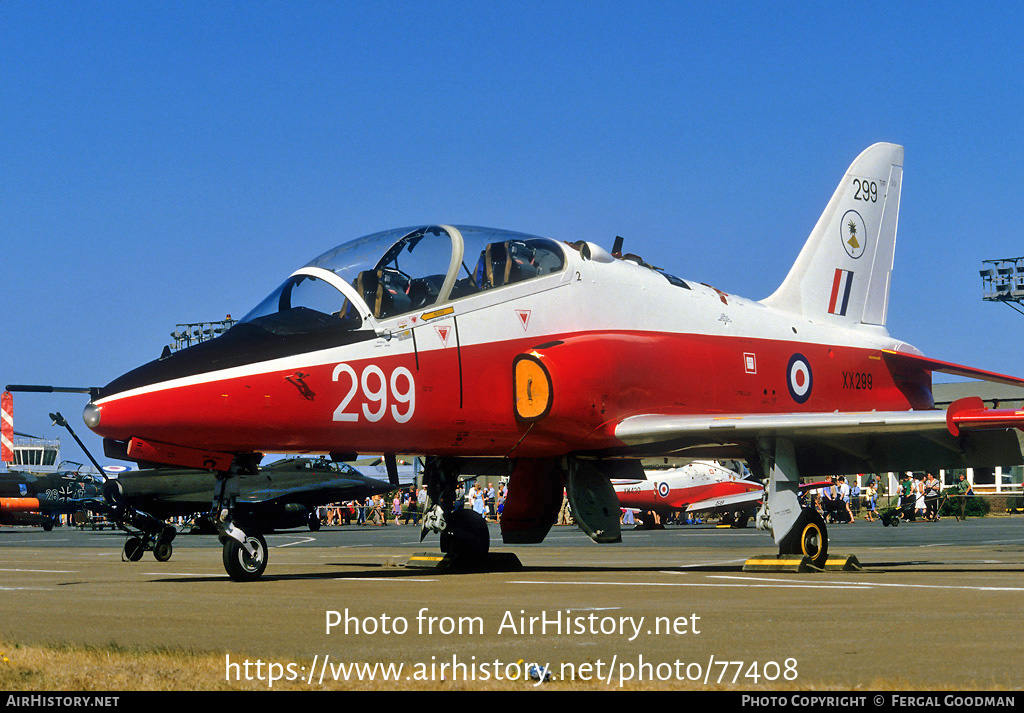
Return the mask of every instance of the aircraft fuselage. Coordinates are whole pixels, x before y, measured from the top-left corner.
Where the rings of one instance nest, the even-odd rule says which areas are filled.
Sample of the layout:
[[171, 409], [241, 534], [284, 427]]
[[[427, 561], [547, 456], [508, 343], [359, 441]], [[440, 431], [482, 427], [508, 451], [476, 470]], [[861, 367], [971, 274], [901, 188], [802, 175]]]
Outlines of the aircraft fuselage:
[[[930, 373], [894, 371], [881, 357], [881, 349], [908, 349], [883, 331], [853, 330], [795, 316], [694, 282], [672, 283], [662, 273], [628, 260], [601, 258], [597, 247], [587, 260], [579, 249], [561, 243], [566, 258], [563, 270], [393, 317], [374, 320], [368, 328], [347, 333], [345, 343], [217, 368], [226, 356], [210, 348], [208, 362], [193, 364], [190, 373], [176, 375], [175, 366], [190, 350], [144, 366], [107, 386], [96, 402], [101, 415], [94, 431], [119, 442], [135, 437], [226, 452], [385, 452], [447, 455], [545, 457], [621, 446], [610, 427], [624, 418], [641, 413], [709, 414], [931, 409]], [[513, 362], [521, 354], [533, 354], [551, 373], [551, 409], [532, 426], [516, 416]]]

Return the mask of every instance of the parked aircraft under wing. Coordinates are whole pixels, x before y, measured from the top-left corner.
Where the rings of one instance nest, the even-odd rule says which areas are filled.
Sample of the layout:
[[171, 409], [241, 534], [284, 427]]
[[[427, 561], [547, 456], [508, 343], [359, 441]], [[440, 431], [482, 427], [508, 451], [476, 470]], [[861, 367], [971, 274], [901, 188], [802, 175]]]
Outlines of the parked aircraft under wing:
[[[236, 500], [236, 518], [239, 522], [263, 532], [308, 525], [312, 529], [319, 529], [319, 522], [315, 513], [317, 507], [325, 504], [365, 498], [373, 495], [387, 493], [395, 488], [389, 483], [364, 476], [346, 464], [311, 458], [288, 458], [260, 467], [257, 474], [238, 475], [239, 491]], [[108, 481], [104, 489], [113, 501], [130, 505], [160, 519], [208, 512], [213, 498], [214, 481], [208, 470], [160, 468], [130, 471]]]
[[717, 462], [709, 461], [694, 461], [680, 467], [662, 470], [646, 470], [646, 479], [640, 480], [613, 479], [612, 483], [620, 505], [631, 510], [654, 512], [663, 520], [672, 510], [684, 510], [688, 513], [714, 512], [745, 513], [756, 508], [762, 499], [764, 489], [761, 484], [744, 478], [741, 474]]

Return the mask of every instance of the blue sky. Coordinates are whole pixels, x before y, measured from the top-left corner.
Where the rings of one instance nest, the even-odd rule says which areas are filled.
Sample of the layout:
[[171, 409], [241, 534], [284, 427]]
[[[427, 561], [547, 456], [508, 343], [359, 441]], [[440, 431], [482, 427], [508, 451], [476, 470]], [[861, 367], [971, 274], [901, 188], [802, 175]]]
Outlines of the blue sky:
[[[1004, 306], [981, 302], [981, 260], [1024, 255], [1021, 225], [1024, 99], [1023, 5], [996, 3], [624, 2], [122, 2], [6, 0], [0, 4], [0, 224], [3, 228], [0, 304], [0, 383], [100, 385], [159, 353], [176, 323], [243, 315], [295, 268], [340, 242], [383, 229], [425, 222], [485, 225], [610, 246], [616, 234], [625, 236], [627, 250], [684, 277], [759, 300], [780, 283], [847, 166], [870, 143], [889, 140], [906, 146], [904, 183], [888, 331], [937, 358], [1024, 375], [1019, 339], [1024, 318]], [[81, 434], [84, 397], [17, 395], [16, 428], [57, 437], [45, 413], [60, 408]]]

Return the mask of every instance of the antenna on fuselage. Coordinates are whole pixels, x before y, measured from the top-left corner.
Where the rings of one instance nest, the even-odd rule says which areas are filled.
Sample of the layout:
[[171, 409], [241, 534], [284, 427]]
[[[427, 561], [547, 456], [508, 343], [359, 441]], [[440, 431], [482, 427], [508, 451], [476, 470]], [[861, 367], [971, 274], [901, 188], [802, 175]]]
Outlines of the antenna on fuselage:
[[624, 240], [623, 236], [616, 236], [613, 244], [612, 255], [617, 258], [621, 257]]

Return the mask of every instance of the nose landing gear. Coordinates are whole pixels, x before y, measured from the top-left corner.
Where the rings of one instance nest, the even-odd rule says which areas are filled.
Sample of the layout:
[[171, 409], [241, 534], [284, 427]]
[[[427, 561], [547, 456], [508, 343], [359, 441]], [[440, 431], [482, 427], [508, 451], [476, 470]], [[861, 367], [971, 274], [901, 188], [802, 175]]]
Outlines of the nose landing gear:
[[230, 578], [237, 581], [255, 581], [261, 577], [267, 566], [267, 544], [265, 538], [259, 533], [246, 534], [242, 543], [230, 537], [222, 537], [223, 545], [222, 557], [225, 569]]

